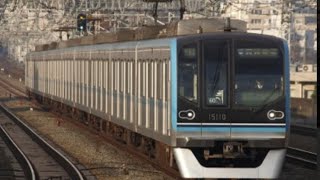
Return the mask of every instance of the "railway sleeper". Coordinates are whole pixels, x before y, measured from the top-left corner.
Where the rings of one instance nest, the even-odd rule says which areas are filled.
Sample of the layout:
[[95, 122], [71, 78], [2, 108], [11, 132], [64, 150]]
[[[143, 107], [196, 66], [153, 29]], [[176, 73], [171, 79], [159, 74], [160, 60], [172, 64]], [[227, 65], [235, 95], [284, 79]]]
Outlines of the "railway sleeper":
[[[55, 113], [62, 115], [67, 115], [67, 117], [72, 118], [75, 123], [81, 123], [85, 125], [89, 130], [93, 132], [97, 132], [103, 137], [109, 137], [124, 145], [145, 157], [154, 163], [159, 165], [163, 169], [170, 169], [176, 171], [178, 171], [177, 163], [176, 165], [173, 154], [173, 148], [167, 145], [142, 135], [120, 126], [112, 122], [107, 119], [103, 119], [73, 107], [71, 107], [60, 102], [51, 99], [47, 101], [53, 108]], [[30, 94], [32, 98], [35, 94]], [[37, 97], [37, 95], [34, 96]]]

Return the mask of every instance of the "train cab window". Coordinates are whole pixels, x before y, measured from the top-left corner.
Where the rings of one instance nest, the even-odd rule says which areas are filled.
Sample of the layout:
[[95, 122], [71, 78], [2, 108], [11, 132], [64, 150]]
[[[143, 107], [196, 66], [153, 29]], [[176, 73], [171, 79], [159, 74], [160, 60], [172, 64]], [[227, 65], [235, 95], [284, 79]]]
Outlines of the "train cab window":
[[199, 102], [198, 101], [198, 95], [197, 91], [198, 85], [198, 61], [197, 44], [190, 44], [192, 45], [187, 45], [183, 47], [179, 53], [178, 68], [178, 92], [179, 98], [195, 103]]
[[227, 105], [227, 79], [228, 73], [227, 75], [228, 61], [228, 52], [229, 50], [227, 41], [217, 40], [211, 40], [205, 42], [203, 47], [204, 53], [204, 65], [205, 73], [204, 77], [205, 87], [205, 101], [207, 106], [223, 106]]
[[270, 42], [266, 41], [260, 42], [245, 40], [240, 40], [235, 43], [236, 46], [235, 51], [235, 71], [234, 94], [235, 98], [234, 102], [236, 106], [240, 106], [259, 107], [269, 103], [273, 102], [283, 95], [283, 85], [284, 87], [283, 78], [284, 73], [283, 66], [283, 56], [280, 49]]

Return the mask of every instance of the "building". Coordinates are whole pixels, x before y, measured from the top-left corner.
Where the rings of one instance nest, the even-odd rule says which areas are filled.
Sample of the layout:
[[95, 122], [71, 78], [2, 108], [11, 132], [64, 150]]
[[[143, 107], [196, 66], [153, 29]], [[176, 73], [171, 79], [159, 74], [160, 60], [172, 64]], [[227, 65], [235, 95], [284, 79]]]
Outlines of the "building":
[[291, 97], [294, 98], [300, 98], [311, 99], [313, 95], [317, 93], [316, 91], [317, 81], [317, 65], [315, 64], [305, 64], [301, 65], [297, 65], [297, 66], [292, 65], [290, 72], [290, 83]]
[[[189, 19], [218, 16], [229, 17], [247, 21], [247, 32], [272, 35], [286, 39], [289, 42], [292, 62], [312, 64], [316, 63], [317, 42], [316, 0], [310, 0], [221, 0], [217, 1], [207, 0], [184, 0], [186, 12], [184, 18]], [[39, 37], [35, 39], [32, 37], [27, 38], [29, 43], [24, 42], [25, 47], [17, 48], [17, 50], [10, 50], [15, 58], [21, 60], [25, 53], [29, 51], [33, 43], [40, 44], [59, 40], [59, 32], [51, 32], [52, 29], [66, 25], [71, 26], [75, 26], [76, 15], [81, 12], [96, 14], [94, 16], [103, 19], [100, 25], [108, 24], [102, 28], [105, 32], [115, 31], [121, 28], [131, 28], [146, 25], [154, 24], [153, 14], [154, 3], [147, 3], [142, 1], [128, 0], [124, 1], [114, 0], [106, 0], [92, 1], [88, 0], [78, 1], [56, 0], [48, 7], [44, 7], [35, 1], [29, 0], [27, 1], [19, 1], [20, 4], [15, 11], [5, 11], [5, 20], [7, 23], [0, 28], [7, 32], [24, 31], [27, 33], [38, 33]], [[168, 3], [160, 3], [158, 7], [158, 20], [160, 24], [168, 23], [174, 19], [179, 19], [180, 0], [176, 0]], [[7, 44], [21, 46], [17, 39], [24, 39], [12, 34], [12, 38], [8, 38], [10, 42]], [[70, 33], [71, 37], [76, 36], [76, 32]], [[66, 39], [68, 36], [64, 33], [62, 39]]]
[[52, 29], [58, 26], [56, 23], [51, 23], [56, 19], [60, 21], [63, 15], [62, 11], [57, 10], [45, 9], [37, 9], [32, 7], [33, 3], [28, 3], [28, 6], [17, 7], [12, 9], [8, 8], [3, 12], [4, 20], [4, 25], [0, 28], [0, 32], [2, 31], [3, 36], [1, 39], [6, 45], [8, 52], [9, 59], [16, 60], [19, 62], [24, 62], [24, 59], [27, 53], [34, 50], [34, 45], [37, 44], [46, 43], [59, 40], [58, 34], [52, 33]]
[[247, 21], [247, 31], [253, 33], [273, 35], [287, 40], [290, 47], [291, 63], [316, 64], [317, 46], [317, 16], [316, 1], [308, 0], [303, 1], [299, 0], [281, 0], [277, 1], [273, 0], [230, 0], [226, 2], [228, 7], [225, 8], [225, 13], [221, 16], [239, 19]]
[[297, 63], [310, 64], [316, 63], [317, 47], [317, 20], [316, 11], [297, 11], [292, 13], [292, 19], [290, 43], [291, 57], [293, 62]]
[[283, 11], [284, 7], [283, 0], [276, 1], [272, 0], [235, 0], [230, 2], [228, 8], [226, 8], [225, 13], [221, 16], [234, 18], [243, 20], [247, 21], [247, 31], [249, 32], [263, 34], [273, 35], [278, 37], [282, 37], [286, 36], [283, 33], [286, 27], [281, 24], [285, 15]]
[[[115, 31], [119, 28], [131, 28], [136, 26], [140, 26], [146, 22], [154, 23], [153, 16], [152, 18], [153, 3], [145, 3], [141, 1], [130, 0], [126, 1], [112, 0], [103, 0], [95, 1], [87, 0], [79, 1], [59, 0], [41, 3], [33, 0], [18, 1], [10, 0], [5, 2], [0, 1], [0, 13], [2, 26], [0, 26], [1, 39], [7, 46], [8, 54], [11, 59], [23, 62], [25, 56], [29, 51], [33, 50], [35, 45], [49, 43], [53, 41], [66, 40], [68, 36], [71, 38], [79, 35], [79, 33], [75, 31], [68, 33], [53, 32], [53, 30], [63, 26], [76, 27], [76, 16], [80, 13], [95, 14], [100, 18], [109, 23]], [[168, 11], [174, 12], [178, 12], [178, 7], [179, 2], [175, 1], [171, 3], [163, 3], [159, 4], [159, 18], [162, 17], [161, 21], [170, 19]], [[110, 29], [102, 28], [105, 32], [109, 32]], [[175, 16], [176, 16], [176, 13], [171, 13]], [[162, 18], [166, 15], [169, 17]]]

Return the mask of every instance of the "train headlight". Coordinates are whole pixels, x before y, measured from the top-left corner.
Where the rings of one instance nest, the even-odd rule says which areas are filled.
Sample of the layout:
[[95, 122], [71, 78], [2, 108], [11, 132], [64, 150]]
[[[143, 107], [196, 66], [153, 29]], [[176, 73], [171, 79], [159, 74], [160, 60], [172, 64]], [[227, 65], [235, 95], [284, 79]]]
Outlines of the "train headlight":
[[281, 111], [280, 111], [271, 110], [267, 112], [267, 116], [269, 120], [283, 119], [282, 118], [284, 117], [284, 113]]
[[274, 112], [270, 112], [269, 115], [270, 118], [274, 118], [275, 117], [275, 113]]
[[178, 115], [179, 117], [179, 118], [183, 119], [192, 120], [195, 118], [195, 112], [193, 110], [189, 109], [190, 110], [181, 110]]

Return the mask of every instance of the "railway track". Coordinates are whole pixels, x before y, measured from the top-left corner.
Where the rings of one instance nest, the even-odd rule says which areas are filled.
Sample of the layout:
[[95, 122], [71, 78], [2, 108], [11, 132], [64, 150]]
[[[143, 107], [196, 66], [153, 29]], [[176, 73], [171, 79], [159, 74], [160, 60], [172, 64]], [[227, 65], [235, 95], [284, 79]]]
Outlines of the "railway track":
[[[288, 147], [287, 152], [286, 159], [290, 162], [304, 166], [313, 169], [317, 168], [317, 154], [315, 153], [306, 151], [301, 149], [290, 147]], [[179, 177], [179, 173], [178, 175], [177, 172], [169, 171], [168, 170], [158, 166], [156, 163], [151, 161], [146, 158], [141, 154], [139, 152], [135, 152], [135, 150], [128, 149], [126, 146], [109, 137], [102, 137], [112, 144], [118, 148], [126, 151], [140, 158], [148, 161], [159, 169], [165, 172], [169, 175], [173, 177]], [[315, 129], [309, 128], [307, 127], [291, 126], [291, 132], [294, 133], [310, 136], [314, 136], [317, 134], [316, 133]], [[5, 86], [6, 90], [15, 89], [15, 91], [12, 91], [14, 95], [21, 96], [26, 96], [24, 91], [18, 89], [13, 85], [8, 82], [4, 81], [0, 77], [0, 85], [1, 87], [3, 83], [7, 84]], [[70, 122], [71, 122], [76, 125], [88, 130], [95, 134], [97, 133], [94, 130], [87, 127], [81, 123], [70, 120]]]
[[[0, 135], [7, 145], [11, 151], [14, 154], [20, 165], [22, 170], [23, 170], [24, 175], [22, 178], [26, 179], [30, 179], [33, 180], [37, 178], [36, 172], [32, 164], [25, 154], [24, 153], [18, 146], [5, 129], [0, 124]], [[7, 177], [7, 175], [4, 176]]]
[[1, 76], [0, 81], [0, 86], [8, 91], [14, 95], [18, 96], [27, 97], [25, 93], [25, 90], [21, 88], [17, 87], [13, 85], [5, 79], [4, 80]]
[[37, 179], [50, 179], [54, 178], [67, 179], [84, 180], [86, 179], [73, 163], [69, 160], [57, 150], [49, 144], [33, 130], [29, 126], [23, 122], [12, 113], [5, 107], [1, 103], [0, 105], [1, 113], [0, 111], [1, 136], [6, 142], [18, 161], [21, 165], [22, 169], [24, 170], [25, 178], [34, 180]]
[[[168, 168], [161, 166], [156, 162], [150, 159], [141, 153], [129, 148], [122, 143], [111, 137], [101, 136], [101, 138], [105, 140], [114, 146], [135, 156], [148, 162], [161, 171], [165, 172], [168, 175], [175, 178], [175, 179], [179, 179], [180, 175], [178, 171], [171, 169], [173, 168]], [[0, 77], [0, 86], [1, 86], [5, 89], [10, 92], [14, 95], [19, 97], [23, 97], [23, 98], [27, 97], [26, 93], [24, 90], [20, 89], [6, 80]], [[83, 128], [83, 129], [92, 132], [90, 133], [96, 134], [97, 132], [93, 129], [88, 127], [81, 123], [73, 121], [73, 120], [66, 117], [65, 117], [68, 121], [79, 127]], [[60, 115], [54, 112], [51, 113], [55, 114], [58, 118]], [[40, 106], [42, 106], [42, 104], [37, 103], [39, 102], [33, 102]]]
[[296, 148], [292, 147], [288, 147], [287, 150], [287, 152], [286, 159], [290, 162], [301, 165], [305, 167], [307, 167], [312, 169], [316, 169], [317, 167], [317, 154], [313, 152], [311, 152]]
[[[159, 167], [159, 164], [153, 160], [149, 159], [148, 157], [134, 149], [129, 148], [125, 145], [122, 143], [111, 137], [101, 136], [101, 138], [105, 140], [114, 146], [135, 156], [148, 162], [161, 171], [165, 172], [168, 175], [177, 179], [179, 179], [180, 175], [178, 171], [174, 169], [161, 166], [161, 164]], [[25, 97], [27, 97], [24, 90], [20, 89], [12, 84], [6, 80], [2, 78], [0, 78], [0, 86], [2, 86], [2, 87], [16, 96]], [[64, 118], [66, 118], [72, 123], [77, 126], [89, 131], [94, 134], [98, 133], [93, 129], [81, 123], [73, 121], [73, 120], [66, 117]], [[53, 112], [58, 118], [60, 115], [54, 112]], [[39, 105], [42, 106], [42, 105], [35, 102]]]
[[292, 133], [308, 136], [316, 137], [317, 135], [317, 129], [315, 128], [304, 126], [291, 125], [290, 129], [291, 133]]
[[[76, 121], [75, 121], [71, 118], [65, 116], [64, 119], [76, 126], [84, 130], [84, 131], [88, 131], [93, 134], [97, 135], [97, 138], [102, 141], [103, 140], [114, 146], [116, 148], [129, 153], [134, 156], [144, 161], [149, 163], [157, 169], [163, 172], [169, 176], [175, 179], [182, 179], [178, 170], [168, 167], [162, 165], [147, 156], [138, 150], [127, 146], [127, 145], [122, 142], [111, 136], [105, 136], [99, 135], [95, 129], [86, 125], [86, 124]], [[56, 112], [51, 112], [54, 114], [58, 117], [60, 117], [60, 114]], [[154, 172], [157, 173], [159, 172]]]

